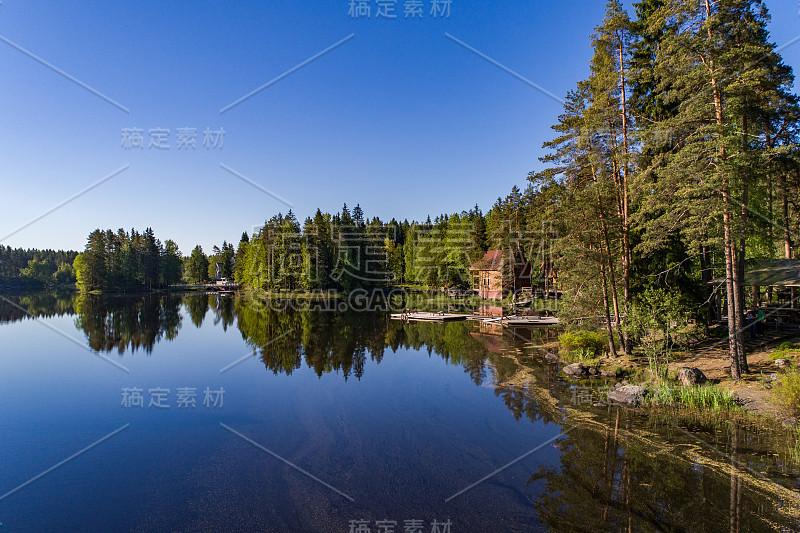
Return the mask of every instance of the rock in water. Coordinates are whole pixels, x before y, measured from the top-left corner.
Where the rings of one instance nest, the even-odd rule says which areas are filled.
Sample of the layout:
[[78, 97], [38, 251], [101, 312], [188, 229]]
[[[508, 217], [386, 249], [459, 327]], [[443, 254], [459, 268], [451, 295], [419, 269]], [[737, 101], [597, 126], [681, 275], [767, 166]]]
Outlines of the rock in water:
[[589, 372], [587, 367], [582, 363], [575, 363], [568, 365], [563, 368], [564, 373], [570, 376], [583, 376], [588, 375]]
[[682, 367], [679, 371], [678, 378], [684, 386], [689, 386], [700, 385], [707, 382], [707, 378], [703, 372], [700, 369], [688, 367]]
[[554, 363], [559, 362], [559, 358], [555, 353], [547, 351], [549, 352], [545, 353], [544, 358], [547, 362]]
[[645, 395], [645, 390], [643, 387], [634, 385], [624, 385], [608, 393], [608, 400], [624, 405], [632, 407], [641, 405]]

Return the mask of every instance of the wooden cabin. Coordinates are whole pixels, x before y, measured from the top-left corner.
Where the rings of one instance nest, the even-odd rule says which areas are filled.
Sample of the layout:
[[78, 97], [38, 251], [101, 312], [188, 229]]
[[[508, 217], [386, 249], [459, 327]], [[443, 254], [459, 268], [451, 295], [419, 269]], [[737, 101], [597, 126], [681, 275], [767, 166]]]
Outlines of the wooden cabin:
[[473, 280], [473, 289], [477, 291], [480, 297], [487, 299], [501, 299], [524, 288], [531, 288], [531, 266], [519, 250], [488, 250], [482, 258], [470, 267]]

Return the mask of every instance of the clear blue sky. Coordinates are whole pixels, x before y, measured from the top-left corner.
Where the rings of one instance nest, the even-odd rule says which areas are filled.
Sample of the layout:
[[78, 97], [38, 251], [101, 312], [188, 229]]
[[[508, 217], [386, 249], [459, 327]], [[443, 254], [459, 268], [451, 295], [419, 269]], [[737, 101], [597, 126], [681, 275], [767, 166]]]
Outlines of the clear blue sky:
[[[3, 0], [0, 8], [0, 176], [1, 181], [0, 238], [129, 163], [127, 169], [1, 243], [22, 247], [82, 249], [93, 228], [153, 228], [160, 239], [174, 238], [185, 254], [197, 243], [205, 248], [237, 238], [287, 206], [221, 168], [221, 163], [291, 203], [300, 221], [319, 207], [328, 212], [359, 203], [369, 217], [421, 219], [478, 205], [485, 211], [514, 185], [524, 186], [527, 173], [540, 167], [541, 148], [562, 105], [444, 36], [446, 32], [560, 97], [588, 73], [589, 36], [604, 14], [604, 1], [452, 0], [449, 18], [430, 16], [431, 0], [423, 0], [423, 19], [403, 18], [404, 0], [397, 1], [398, 19], [376, 19], [377, 3], [371, 0], [371, 17], [354, 19], [348, 13], [348, 0], [326, 1], [269, 0], [228, 7], [224, 2], [116, 2]], [[799, 5], [793, 0], [766, 0], [773, 17], [771, 40], [780, 45], [800, 35]], [[222, 114], [219, 110], [352, 34], [352, 39]], [[127, 113], [19, 51], [8, 40], [128, 109]], [[121, 147], [124, 127], [144, 129], [144, 150]], [[196, 128], [197, 150], [177, 150], [177, 128]], [[149, 149], [149, 129], [169, 129], [168, 150]], [[225, 130], [222, 149], [203, 147], [204, 129]], [[785, 62], [800, 71], [800, 42], [782, 51]]]

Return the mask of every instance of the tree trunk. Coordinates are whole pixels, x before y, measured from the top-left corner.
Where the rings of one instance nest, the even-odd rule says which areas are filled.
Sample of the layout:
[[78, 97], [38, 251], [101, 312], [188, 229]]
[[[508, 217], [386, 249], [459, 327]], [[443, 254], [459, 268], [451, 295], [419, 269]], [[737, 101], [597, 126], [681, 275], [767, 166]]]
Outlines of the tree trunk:
[[792, 244], [789, 217], [789, 207], [787, 183], [785, 174], [781, 172], [779, 179], [779, 184], [781, 196], [781, 224], [783, 232], [784, 255], [786, 259], [792, 259]]
[[[622, 133], [623, 139], [623, 154], [622, 191], [623, 207], [622, 229], [623, 251], [623, 274], [624, 310], [627, 322], [631, 297], [630, 292], [630, 274], [632, 259], [630, 247], [629, 191], [629, 166], [628, 162], [629, 152], [627, 108], [626, 85], [624, 55], [624, 40], [619, 36], [619, 68], [621, 96]], [[624, 346], [625, 354], [629, 356], [632, 354], [632, 345], [627, 326], [624, 329]]]
[[[745, 168], [742, 180], [742, 195], [741, 218], [739, 244], [737, 252], [737, 275], [736, 296], [738, 300], [737, 307], [739, 311], [739, 318], [743, 315], [746, 307], [745, 286], [746, 237], [749, 218], [748, 201], [749, 203], [749, 187], [750, 175], [746, 168]], [[748, 123], [747, 106], [745, 101], [745, 107], [742, 118], [742, 149], [746, 154], [748, 147]], [[748, 373], [747, 355], [744, 348], [742, 339], [740, 355], [740, 367], [743, 372]], [[742, 328], [737, 329], [743, 336]]]
[[[746, 371], [746, 366], [743, 367], [742, 362], [745, 353], [742, 332], [740, 327], [742, 320], [742, 302], [740, 298], [738, 289], [740, 280], [737, 270], [735, 245], [733, 233], [733, 222], [732, 217], [733, 211], [729, 180], [723, 175], [721, 190], [723, 202], [723, 219], [726, 272], [726, 286], [728, 317], [728, 324], [731, 371], [732, 379], [739, 381], [742, 371]], [[710, 57], [708, 63], [711, 86], [713, 90], [716, 123], [720, 128], [720, 136], [724, 121], [723, 106], [721, 90], [718, 83], [714, 59]], [[718, 149], [719, 163], [723, 162], [727, 159], [725, 145], [721, 140]], [[711, 18], [711, 8], [709, 0], [704, 0], [705, 11], [707, 20]], [[709, 24], [707, 28], [709, 41], [713, 41], [713, 35]]]
[[701, 248], [700, 260], [701, 270], [701, 277], [703, 285], [708, 291], [708, 305], [707, 320], [709, 323], [720, 318], [717, 314], [716, 290], [711, 285], [713, 274], [710, 264], [708, 247], [704, 245]]
[[[626, 342], [621, 325], [620, 309], [617, 294], [617, 288], [613, 257], [605, 212], [599, 190], [597, 196], [601, 226], [605, 248], [605, 255], [607, 262], [610, 285], [610, 290], [614, 309], [616, 328], [617, 334], [619, 338], [620, 347], [624, 349]], [[590, 167], [595, 184], [599, 183], [599, 181], [594, 163], [590, 160]], [[616, 352], [614, 349], [611, 353], [616, 357]]]
[[604, 311], [609, 351], [609, 355], [613, 357], [617, 357], [614, 341], [614, 337], [612, 328], [609, 308], [608, 287], [604, 262], [601, 260], [601, 267], [600, 265], [601, 272], [603, 297]]

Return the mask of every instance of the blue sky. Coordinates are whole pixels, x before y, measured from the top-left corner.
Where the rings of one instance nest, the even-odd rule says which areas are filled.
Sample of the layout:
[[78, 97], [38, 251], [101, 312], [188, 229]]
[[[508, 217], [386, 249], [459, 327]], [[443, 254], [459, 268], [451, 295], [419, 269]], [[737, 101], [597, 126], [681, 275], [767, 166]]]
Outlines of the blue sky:
[[[232, 8], [221, 2], [40, 2], [3, 0], [0, 6], [0, 172], [3, 203], [0, 212], [0, 243], [10, 246], [82, 249], [91, 229], [152, 226], [160, 239], [174, 238], [185, 254], [197, 243], [206, 249], [225, 240], [234, 241], [275, 213], [290, 209], [263, 188], [292, 204], [300, 221], [319, 207], [328, 212], [360, 203], [368, 216], [416, 219], [467, 209], [477, 203], [485, 211], [514, 185], [524, 186], [527, 173], [540, 167], [541, 148], [562, 105], [448, 38], [446, 32], [560, 97], [588, 73], [589, 36], [604, 14], [604, 1], [578, 2], [452, 0], [449, 17], [431, 17], [431, 0], [422, 0], [424, 16], [415, 20], [403, 18], [404, 0], [397, 0], [397, 19], [376, 18], [377, 1], [371, 0], [371, 18], [349, 17], [347, 0], [303, 2], [295, 0], [242, 3]], [[772, 16], [771, 40], [780, 45], [800, 35], [799, 5], [793, 0], [766, 0]], [[222, 114], [219, 110], [351, 35], [349, 40]], [[127, 164], [128, 168], [9, 238], [3, 237]], [[128, 113], [14, 48], [10, 41], [124, 107]], [[123, 149], [123, 128], [143, 129], [144, 149]], [[168, 149], [149, 148], [149, 129], [169, 129]], [[179, 128], [195, 128], [197, 149], [177, 149]], [[800, 42], [781, 51], [786, 63], [800, 69]], [[203, 147], [205, 129], [224, 132], [222, 147]], [[224, 169], [221, 164], [261, 186], [257, 189]]]

